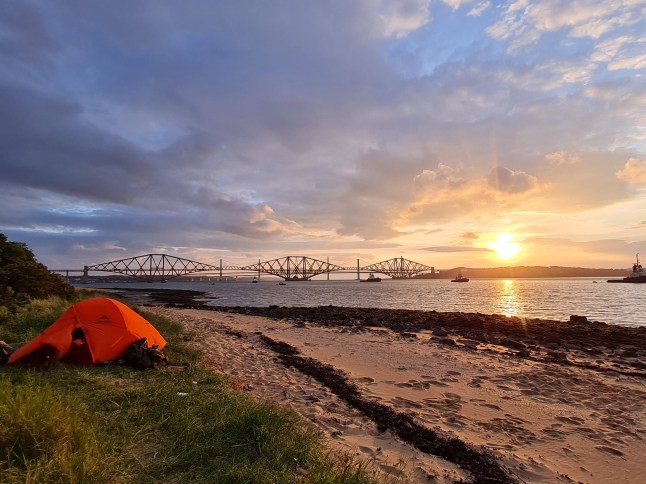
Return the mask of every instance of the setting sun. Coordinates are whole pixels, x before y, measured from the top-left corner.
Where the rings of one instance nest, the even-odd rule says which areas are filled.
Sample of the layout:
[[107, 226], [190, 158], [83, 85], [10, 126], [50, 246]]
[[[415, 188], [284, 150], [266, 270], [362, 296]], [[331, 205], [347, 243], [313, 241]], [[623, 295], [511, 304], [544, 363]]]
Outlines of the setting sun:
[[489, 244], [489, 248], [496, 251], [498, 258], [506, 260], [514, 257], [520, 252], [521, 248], [517, 243], [512, 242], [513, 237], [511, 234], [503, 233], [498, 235], [498, 237], [496, 241]]

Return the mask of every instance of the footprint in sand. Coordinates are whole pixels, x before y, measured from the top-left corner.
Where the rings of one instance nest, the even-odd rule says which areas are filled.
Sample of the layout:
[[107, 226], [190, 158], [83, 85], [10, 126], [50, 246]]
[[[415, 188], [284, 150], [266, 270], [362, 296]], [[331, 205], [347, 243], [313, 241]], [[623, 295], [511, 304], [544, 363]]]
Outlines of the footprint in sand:
[[394, 385], [398, 387], [403, 387], [412, 388], [413, 386], [413, 384], [406, 382], [401, 382], [399, 383], [395, 383]]
[[446, 377], [441, 379], [442, 382], [453, 383], [459, 382], [459, 379], [455, 378], [450, 378]]
[[370, 377], [363, 377], [356, 379], [357, 382], [365, 384], [375, 384], [375, 379], [374, 379]]
[[401, 469], [397, 467], [384, 464], [380, 464], [381, 469], [385, 472], [399, 478], [402, 478], [406, 476], [405, 472]]
[[534, 396], [532, 395], [537, 395], [540, 393], [536, 390], [532, 389], [523, 389], [520, 391], [523, 395]]
[[420, 402], [400, 397], [395, 397], [394, 400], [396, 402], [400, 405], [407, 408], [422, 408], [423, 404]]
[[562, 449], [564, 453], [567, 457], [572, 457], [576, 456], [576, 453], [571, 449], [567, 447], [563, 447]]
[[596, 449], [602, 452], [603, 452], [616, 456], [620, 457], [623, 456], [623, 452], [619, 451], [619, 450], [612, 447], [606, 446], [595, 446]]
[[568, 434], [564, 432], [559, 430], [560, 425], [556, 424], [557, 425], [553, 425], [550, 427], [541, 429], [541, 432], [551, 437], [556, 439], [560, 439], [564, 437], [564, 436]]
[[452, 414], [444, 418], [443, 421], [445, 425], [450, 426], [456, 428], [462, 428], [468, 423], [468, 419], [467, 419], [462, 416], [456, 414]]
[[502, 410], [498, 405], [487, 403], [480, 403], [479, 406], [490, 408], [496, 410]]
[[573, 425], [582, 425], [584, 422], [584, 420], [578, 417], [572, 417], [559, 416], [555, 417], [555, 419], [561, 422]]
[[427, 380], [423, 383], [427, 383], [425, 384], [441, 387], [446, 387], [449, 385], [446, 383], [435, 380]]

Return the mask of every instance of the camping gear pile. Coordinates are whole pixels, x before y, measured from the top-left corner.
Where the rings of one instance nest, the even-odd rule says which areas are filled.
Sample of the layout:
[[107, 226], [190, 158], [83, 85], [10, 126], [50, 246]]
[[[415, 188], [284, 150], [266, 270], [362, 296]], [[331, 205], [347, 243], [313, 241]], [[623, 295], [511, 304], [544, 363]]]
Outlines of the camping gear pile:
[[0, 341], [0, 365], [4, 364], [8, 361], [9, 357], [13, 352], [14, 351], [12, 347], [7, 344], [3, 341]]
[[38, 336], [14, 352], [6, 345], [0, 348], [0, 365], [6, 356], [6, 364], [17, 364], [27, 366], [43, 366], [58, 361], [74, 364], [91, 365], [115, 361], [123, 362], [137, 368], [150, 368], [169, 363], [161, 351], [166, 344], [165, 340], [152, 324], [121, 302], [107, 298], [91, 298], [72, 305], [61, 317]]

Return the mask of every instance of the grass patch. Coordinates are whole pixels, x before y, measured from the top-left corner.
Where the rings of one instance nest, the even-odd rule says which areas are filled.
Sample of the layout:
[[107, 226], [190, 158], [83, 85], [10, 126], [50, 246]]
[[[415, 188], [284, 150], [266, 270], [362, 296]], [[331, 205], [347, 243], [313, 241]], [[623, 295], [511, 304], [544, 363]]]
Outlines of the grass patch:
[[[275, 406], [257, 402], [231, 388], [225, 379], [200, 367], [200, 353], [185, 345], [183, 327], [163, 318], [143, 313], [169, 341], [164, 351], [174, 366], [168, 369], [140, 371], [117, 365], [82, 367], [55, 364], [44, 370], [30, 370], [6, 366], [0, 367], [0, 474], [3, 482], [222, 482], [277, 482], [363, 483], [371, 481], [361, 466], [350, 459], [332, 458], [312, 433], [293, 415]], [[53, 299], [33, 303], [0, 322], [0, 338], [8, 342], [25, 341], [38, 334], [69, 307], [69, 302]], [[191, 381], [198, 381], [197, 388], [192, 388]]]

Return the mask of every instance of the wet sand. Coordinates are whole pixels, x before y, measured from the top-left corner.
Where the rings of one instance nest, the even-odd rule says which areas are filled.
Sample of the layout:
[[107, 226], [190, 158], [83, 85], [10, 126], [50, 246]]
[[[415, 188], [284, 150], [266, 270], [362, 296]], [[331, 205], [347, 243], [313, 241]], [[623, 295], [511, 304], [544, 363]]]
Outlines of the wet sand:
[[369, 462], [376, 475], [397, 476], [404, 482], [555, 482], [623, 483], [646, 482], [646, 364], [646, 329], [620, 328], [575, 318], [570, 322], [541, 321], [472, 314], [339, 308], [232, 308], [190, 309], [152, 305], [144, 308], [182, 323], [194, 336], [194, 343], [205, 351], [205, 362], [216, 371], [226, 375], [234, 385], [253, 396], [291, 408], [312, 424], [333, 449], [350, 453]]

